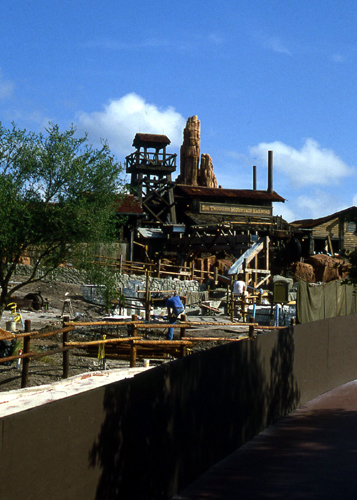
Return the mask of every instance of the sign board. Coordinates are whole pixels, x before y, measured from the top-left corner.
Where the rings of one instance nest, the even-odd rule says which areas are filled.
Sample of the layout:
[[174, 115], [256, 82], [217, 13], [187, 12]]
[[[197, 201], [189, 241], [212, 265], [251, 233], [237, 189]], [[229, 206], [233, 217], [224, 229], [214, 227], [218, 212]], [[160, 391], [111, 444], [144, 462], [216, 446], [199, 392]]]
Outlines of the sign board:
[[203, 214], [237, 215], [248, 216], [272, 216], [272, 207], [261, 206], [241, 205], [232, 205], [215, 203], [211, 203], [199, 202], [199, 212]]

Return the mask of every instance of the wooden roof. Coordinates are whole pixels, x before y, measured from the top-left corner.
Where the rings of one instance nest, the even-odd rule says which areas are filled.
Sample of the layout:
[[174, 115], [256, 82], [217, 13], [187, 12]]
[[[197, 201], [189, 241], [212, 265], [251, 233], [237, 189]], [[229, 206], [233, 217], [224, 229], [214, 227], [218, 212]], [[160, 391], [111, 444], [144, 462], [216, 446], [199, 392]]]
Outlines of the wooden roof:
[[124, 195], [123, 198], [119, 198], [116, 202], [116, 213], [126, 215], [143, 215], [144, 213], [141, 204], [137, 201], [133, 195], [129, 194], [128, 195]]
[[206, 197], [214, 197], [218, 200], [220, 198], [240, 199], [249, 200], [256, 200], [276, 202], [285, 202], [285, 199], [279, 195], [274, 191], [272, 192], [256, 190], [213, 188], [209, 188], [205, 187], [184, 185], [180, 184], [175, 186], [175, 194], [179, 195], [181, 194], [190, 197], [198, 197], [202, 198]]
[[357, 207], [353, 206], [348, 208], [341, 211], [336, 212], [327, 216], [315, 219], [310, 219], [296, 220], [290, 224], [294, 226], [300, 228], [306, 228], [306, 229], [315, 227], [329, 221], [339, 217], [345, 217], [350, 215], [353, 216], [357, 216]]
[[136, 148], [145, 147], [162, 148], [171, 143], [170, 139], [165, 135], [150, 134], [142, 133], [137, 133], [134, 138], [132, 145]]

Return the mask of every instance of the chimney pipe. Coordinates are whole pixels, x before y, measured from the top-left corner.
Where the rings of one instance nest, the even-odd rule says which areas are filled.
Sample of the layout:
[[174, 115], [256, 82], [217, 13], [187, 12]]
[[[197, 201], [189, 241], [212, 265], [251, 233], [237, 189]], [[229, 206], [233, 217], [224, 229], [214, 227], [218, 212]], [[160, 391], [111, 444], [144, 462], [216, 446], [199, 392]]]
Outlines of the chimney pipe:
[[254, 164], [253, 169], [253, 190], [256, 190], [257, 188], [257, 176], [256, 178], [257, 172], [257, 168]]
[[273, 151], [268, 151], [268, 187], [267, 191], [270, 193], [274, 192], [273, 191]]

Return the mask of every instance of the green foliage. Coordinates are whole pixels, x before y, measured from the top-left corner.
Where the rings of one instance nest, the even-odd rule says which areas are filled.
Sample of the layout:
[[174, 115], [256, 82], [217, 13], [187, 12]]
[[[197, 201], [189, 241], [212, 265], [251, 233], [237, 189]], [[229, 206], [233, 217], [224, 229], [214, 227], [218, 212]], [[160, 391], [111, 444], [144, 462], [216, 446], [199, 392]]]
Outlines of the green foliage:
[[18, 129], [14, 124], [11, 129], [7, 129], [0, 124], [0, 314], [9, 294], [9, 283], [23, 255], [30, 254], [35, 256], [34, 272], [26, 282], [12, 289], [12, 293], [22, 286], [36, 279], [39, 266], [48, 273], [78, 253], [81, 246], [112, 241], [115, 237], [117, 221], [114, 201], [118, 196], [122, 186], [119, 178], [122, 168], [111, 153], [107, 144], [103, 142], [100, 149], [95, 149], [87, 143], [87, 137], [75, 137], [76, 130], [72, 127], [62, 133], [57, 125], [50, 124], [44, 134], [36, 134]]
[[110, 313], [114, 305], [117, 300], [120, 306], [124, 300], [124, 297], [117, 287], [117, 280], [113, 268], [106, 266], [99, 262], [97, 262], [89, 257], [87, 265], [80, 265], [81, 268], [86, 270], [88, 280], [92, 283], [103, 287], [101, 293], [106, 311]]

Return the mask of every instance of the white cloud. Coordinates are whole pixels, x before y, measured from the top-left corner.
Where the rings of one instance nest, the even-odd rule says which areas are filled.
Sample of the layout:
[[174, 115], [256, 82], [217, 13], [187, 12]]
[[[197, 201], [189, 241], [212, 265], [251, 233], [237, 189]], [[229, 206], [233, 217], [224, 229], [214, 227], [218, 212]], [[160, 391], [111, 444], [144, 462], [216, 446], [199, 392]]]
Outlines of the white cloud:
[[11, 96], [13, 92], [14, 87], [14, 83], [10, 80], [6, 80], [3, 78], [1, 68], [0, 69], [0, 100], [5, 99]]
[[283, 217], [283, 219], [289, 222], [296, 220], [295, 214], [294, 213], [290, 208], [286, 206], [286, 203], [276, 203], [274, 204], [273, 213], [274, 215], [278, 215]]
[[285, 54], [290, 56], [292, 55], [291, 53], [278, 37], [269, 37], [264, 40], [264, 46], [270, 50], [271, 50], [277, 53]]
[[308, 138], [300, 150], [294, 148], [279, 141], [268, 143], [261, 143], [249, 149], [252, 156], [256, 157], [266, 164], [267, 162], [267, 151], [273, 150], [273, 157], [274, 169], [286, 175], [294, 187], [301, 187], [311, 185], [333, 185], [342, 178], [350, 175], [354, 172], [353, 168], [349, 166], [336, 155], [334, 151], [330, 149], [322, 148], [315, 140]]
[[94, 49], [98, 48], [103, 50], [118, 51], [132, 51], [144, 49], [167, 49], [171, 51], [190, 51], [205, 47], [220, 46], [224, 41], [223, 37], [218, 33], [212, 32], [202, 35], [196, 34], [192, 37], [180, 36], [176, 39], [173, 38], [169, 39], [159, 38], [155, 37], [138, 39], [133, 41], [123, 41], [115, 39], [103, 38], [90, 40], [83, 44], [84, 48]]
[[98, 143], [101, 138], [107, 140], [112, 151], [120, 155], [126, 155], [132, 153], [132, 142], [135, 134], [139, 132], [144, 133], [163, 134], [168, 136], [171, 141], [171, 146], [178, 147], [182, 144], [183, 136], [183, 130], [187, 121], [172, 107], [161, 109], [155, 105], [147, 103], [142, 97], [134, 93], [130, 93], [116, 100], [112, 100], [105, 106], [103, 111], [97, 111], [89, 113], [84, 112], [78, 113], [78, 130], [87, 132], [92, 142]]
[[342, 55], [338, 53], [336, 53], [331, 56], [331, 58], [332, 62], [337, 63], [344, 63], [346, 58]]
[[347, 208], [350, 205], [343, 202], [339, 196], [327, 191], [316, 190], [315, 192], [311, 192], [297, 197], [294, 201], [294, 206], [298, 215], [297, 219], [308, 218], [318, 218], [326, 216]]
[[357, 194], [355, 195], [354, 196], [352, 201], [352, 205], [354, 206], [357, 206]]
[[104, 38], [89, 41], [84, 44], [84, 48], [97, 48], [101, 49], [114, 51], [135, 50], [146, 48], [160, 48], [169, 46], [169, 42], [166, 40], [155, 38], [151, 38], [143, 39], [138, 41], [130, 42], [126, 41], [124, 42], [112, 39]]

